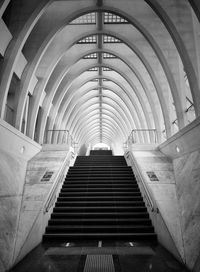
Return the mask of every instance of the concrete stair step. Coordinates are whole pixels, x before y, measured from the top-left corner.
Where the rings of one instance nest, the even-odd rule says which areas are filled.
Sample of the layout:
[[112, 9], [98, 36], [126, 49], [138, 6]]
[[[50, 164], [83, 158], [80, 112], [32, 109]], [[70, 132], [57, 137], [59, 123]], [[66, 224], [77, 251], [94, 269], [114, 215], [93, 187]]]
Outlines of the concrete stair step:
[[46, 241], [60, 241], [97, 239], [126, 240], [145, 240], [156, 241], [156, 235], [152, 226], [147, 209], [141, 195], [138, 185], [131, 167], [127, 166], [123, 156], [110, 156], [106, 155], [78, 156], [74, 166], [69, 169], [67, 177], [65, 179], [56, 203], [43, 239]]
[[61, 191], [59, 195], [59, 197], [103, 197], [105, 196], [110, 198], [117, 197], [128, 197], [133, 196], [131, 197], [141, 196], [141, 194], [138, 190], [138, 192], [125, 192], [123, 193], [119, 192], [115, 193], [105, 192], [99, 192], [97, 193], [93, 192], [81, 193], [80, 192], [78, 193], [73, 192]]
[[138, 211], [132, 212], [134, 211], [128, 212], [122, 212], [116, 211], [115, 213], [111, 212], [97, 212], [99, 213], [92, 211], [94, 212], [75, 212], [67, 213], [62, 211], [59, 212], [50, 214], [52, 219], [57, 218], [67, 219], [68, 218], [76, 218], [80, 220], [88, 218], [94, 219], [95, 220], [100, 218], [104, 220], [107, 220], [107, 218], [113, 218], [118, 220], [119, 219], [125, 218], [126, 219], [132, 218], [137, 219], [135, 218], [140, 218], [144, 219], [145, 218], [149, 218], [149, 216], [147, 212]]
[[73, 207], [64, 206], [66, 207], [54, 207], [53, 211], [54, 213], [61, 212], [69, 213], [72, 212], [83, 212], [83, 213], [87, 212], [91, 212], [95, 211], [95, 213], [108, 212], [108, 213], [113, 212], [129, 212], [127, 211], [134, 212], [146, 212], [147, 210], [145, 206], [145, 205], [141, 206], [118, 206], [114, 207], [106, 206], [97, 207], [99, 206], [93, 207]]
[[119, 188], [134, 188], [138, 187], [137, 183], [124, 183], [126, 184], [120, 183], [115, 184], [111, 183], [107, 184], [105, 182], [104, 184], [98, 183], [93, 184], [91, 183], [77, 183], [73, 184], [75, 183], [64, 182], [63, 185], [63, 189], [64, 187], [69, 188], [114, 188], [112, 189]]
[[133, 196], [129, 197], [125, 196], [118, 196], [120, 197], [115, 196], [109, 197], [111, 196], [81, 196], [83, 197], [77, 196], [59, 196], [57, 200], [58, 201], [71, 201], [75, 202], [78, 201], [82, 201], [86, 202], [87, 201], [88, 203], [92, 201], [125, 201], [138, 201], [142, 200], [142, 198], [141, 194], [138, 196]]
[[71, 192], [96, 192], [94, 193], [103, 192], [109, 192], [113, 193], [120, 192], [135, 192], [139, 191], [139, 188], [138, 187], [122, 188], [86, 188], [88, 187], [84, 188], [70, 188], [66, 186], [63, 186], [61, 191], [64, 192], [64, 191]]
[[90, 240], [88, 239], [97, 240], [118, 240], [141, 241], [143, 240], [156, 242], [157, 238], [156, 234], [154, 233], [131, 233], [133, 232], [127, 233], [120, 233], [122, 232], [114, 233], [86, 233], [78, 232], [80, 233], [75, 233], [71, 233], [63, 234], [65, 233], [54, 234], [45, 234], [43, 237], [43, 241], [49, 241], [47, 242], [54, 241], [61, 241], [66, 242], [76, 240]]
[[131, 201], [133, 202], [127, 201], [122, 201], [118, 202], [114, 201], [92, 201], [88, 202], [84, 201], [78, 201], [74, 202], [66, 201], [59, 201], [59, 199], [55, 205], [55, 207], [68, 207], [66, 206], [73, 207], [71, 206], [76, 207], [101, 207], [101, 206], [105, 207], [116, 206], [127, 207], [127, 206], [131, 207], [140, 206], [145, 206], [144, 202], [142, 200], [140, 201]]
[[87, 176], [82, 175], [78, 176], [80, 175], [71, 175], [67, 176], [65, 180], [79, 180], [81, 181], [85, 179], [96, 180], [135, 180], [135, 178], [131, 175], [126, 175], [128, 176], [122, 175], [121, 176], [119, 175], [114, 176], [112, 175], [113, 176], [109, 175], [111, 176], [105, 175], [95, 175], [97, 176], [93, 175], [90, 176], [86, 175]]
[[[77, 220], [76, 218], [72, 219], [68, 218], [69, 219], [55, 218], [54, 219], [50, 219], [49, 224], [50, 225], [84, 225], [82, 224], [89, 225], [104, 225], [105, 223], [105, 219], [99, 218], [93, 219], [95, 218], [85, 218], [80, 220], [79, 217]], [[129, 225], [127, 224], [136, 225], [148, 225], [152, 226], [151, 221], [149, 218], [107, 218], [106, 221], [107, 224], [112, 225], [118, 224], [119, 225]]]
[[61, 193], [59, 194], [62, 194], [64, 196], [81, 196], [79, 197], [87, 195], [88, 196], [108, 196], [112, 197], [113, 195], [116, 196], [139, 196], [142, 194], [138, 191], [140, 190], [131, 191], [127, 192], [107, 192], [103, 191], [97, 192], [88, 192], [90, 191], [84, 192], [69, 192], [68, 190], [62, 189], [61, 188]]
[[114, 225], [110, 225], [104, 224], [106, 225], [83, 225], [79, 226], [75, 225], [65, 226], [61, 225], [53, 226], [48, 226], [46, 229], [46, 233], [66, 233], [71, 232], [75, 233], [77, 232], [90, 233], [94, 233], [98, 232], [105, 233], [121, 232], [122, 233], [126, 232], [139, 233], [137, 232], [146, 233], [152, 233], [154, 232], [154, 228], [151, 226], [137, 225], [139, 226], [131, 225], [117, 225], [119, 224]]
[[121, 186], [119, 185], [123, 182], [124, 187], [125, 185], [136, 185], [137, 183], [133, 180], [123, 180], [125, 181], [119, 180], [101, 180], [88, 180], [90, 179], [81, 180], [81, 181], [77, 179], [78, 180], [65, 180], [63, 184], [72, 185], [80, 185], [84, 186], [91, 185], [95, 186], [99, 185], [104, 186], [102, 185], [109, 186]]

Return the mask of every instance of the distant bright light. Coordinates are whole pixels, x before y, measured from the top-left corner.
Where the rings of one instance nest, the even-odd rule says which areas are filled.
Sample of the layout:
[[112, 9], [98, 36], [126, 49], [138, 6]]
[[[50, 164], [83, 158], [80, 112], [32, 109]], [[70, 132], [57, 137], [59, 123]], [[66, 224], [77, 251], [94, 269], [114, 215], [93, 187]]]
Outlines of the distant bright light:
[[110, 146], [107, 145], [103, 143], [99, 143], [95, 145], [94, 145], [92, 149], [95, 150], [93, 149], [98, 149], [102, 148], [105, 149], [110, 150]]

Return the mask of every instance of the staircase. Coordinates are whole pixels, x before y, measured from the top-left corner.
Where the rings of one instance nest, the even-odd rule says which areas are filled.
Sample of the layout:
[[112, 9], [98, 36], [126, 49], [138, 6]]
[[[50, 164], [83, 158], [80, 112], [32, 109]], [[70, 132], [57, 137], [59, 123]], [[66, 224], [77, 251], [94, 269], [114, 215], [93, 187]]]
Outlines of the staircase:
[[108, 239], [112, 240], [145, 241], [156, 241], [156, 235], [153, 228], [146, 208], [133, 173], [131, 167], [127, 166], [126, 162], [123, 156], [112, 156], [112, 151], [97, 151], [95, 150], [90, 152], [90, 156], [78, 156], [74, 165], [69, 170], [56, 203], [45, 233], [43, 237], [43, 241], [59, 241], [86, 240], [91, 239], [100, 240], [104, 240]]

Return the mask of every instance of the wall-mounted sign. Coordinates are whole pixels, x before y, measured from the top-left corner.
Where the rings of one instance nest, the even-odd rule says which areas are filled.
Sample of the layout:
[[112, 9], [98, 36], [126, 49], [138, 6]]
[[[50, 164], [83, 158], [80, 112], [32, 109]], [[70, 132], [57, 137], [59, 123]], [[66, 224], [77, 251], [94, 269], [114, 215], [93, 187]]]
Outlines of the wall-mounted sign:
[[159, 181], [158, 177], [156, 175], [153, 171], [148, 171], [150, 172], [146, 172], [151, 182], [152, 181]]
[[49, 171], [45, 172], [45, 173], [42, 178], [41, 181], [42, 182], [48, 182], [51, 178], [54, 172], [52, 171]]

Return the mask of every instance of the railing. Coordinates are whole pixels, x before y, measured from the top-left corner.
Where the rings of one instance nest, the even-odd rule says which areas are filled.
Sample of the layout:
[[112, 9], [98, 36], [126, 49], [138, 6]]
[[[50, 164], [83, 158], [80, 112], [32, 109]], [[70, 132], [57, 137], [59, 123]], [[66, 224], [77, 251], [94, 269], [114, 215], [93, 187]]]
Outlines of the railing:
[[66, 144], [73, 147], [74, 143], [73, 139], [68, 130], [47, 130], [46, 133], [45, 142], [43, 143], [50, 144]]
[[154, 144], [158, 142], [157, 130], [155, 129], [133, 129], [131, 132], [131, 133], [128, 138], [127, 143], [129, 145], [136, 143], [142, 143], [146, 144], [150, 143]]
[[65, 173], [66, 175], [66, 169], [68, 165], [69, 167], [70, 160], [73, 155], [74, 155], [73, 152], [69, 152], [63, 163], [62, 167], [60, 168], [55, 177], [54, 176], [55, 181], [52, 188], [47, 197], [44, 207], [44, 213], [47, 213], [54, 203], [56, 199], [56, 194], [58, 190], [58, 188], [61, 183], [64, 179]]
[[[141, 171], [134, 157], [131, 152], [127, 151], [124, 156], [129, 162], [130, 160], [131, 165], [134, 169], [136, 174], [136, 178], [139, 183], [139, 185], [142, 185], [141, 193], [146, 201], [147, 205], [152, 212], [150, 215], [153, 224], [155, 229], [159, 230], [160, 226], [161, 225], [157, 222], [161, 222], [163, 224], [161, 228], [162, 228], [162, 231], [157, 233], [163, 241], [162, 236], [166, 237], [165, 231], [168, 234], [171, 240], [166, 242], [168, 247], [169, 243], [173, 243], [173, 247], [176, 248], [177, 254], [178, 254], [180, 259], [182, 259], [181, 254], [180, 256], [179, 250], [176, 244], [169, 228], [165, 221], [163, 216], [158, 207], [155, 200], [147, 187], [143, 177], [141, 173]], [[158, 219], [159, 217], [160, 221]]]
[[154, 201], [153, 202], [153, 197], [152, 197], [150, 192], [145, 182], [138, 165], [135, 159], [131, 153], [132, 152], [126, 152], [125, 155], [126, 159], [130, 161], [131, 162], [131, 166], [134, 167], [135, 172], [137, 180], [142, 186], [143, 190], [142, 190], [144, 195], [143, 196], [146, 200], [148, 206], [151, 210], [153, 213], [154, 211], [158, 212], [158, 209]]

